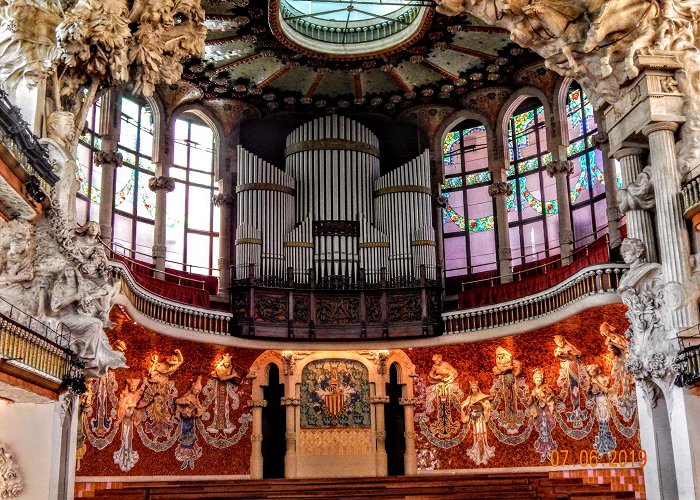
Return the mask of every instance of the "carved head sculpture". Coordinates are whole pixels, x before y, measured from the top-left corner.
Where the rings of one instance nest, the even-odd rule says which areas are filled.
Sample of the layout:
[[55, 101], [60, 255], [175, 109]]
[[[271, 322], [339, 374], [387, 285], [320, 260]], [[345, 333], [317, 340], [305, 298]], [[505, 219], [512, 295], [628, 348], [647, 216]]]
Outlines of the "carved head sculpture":
[[230, 354], [228, 353], [224, 353], [221, 359], [218, 364], [222, 367], [227, 368], [231, 367], [231, 362], [232, 358]]
[[473, 379], [469, 381], [470, 387], [470, 393], [472, 394], [476, 394], [480, 392], [478, 380]]
[[12, 236], [9, 249], [11, 253], [16, 254], [22, 253], [27, 250], [28, 246], [28, 240], [29, 234], [22, 232], [17, 232]]
[[544, 381], [544, 373], [542, 368], [535, 368], [535, 369], [533, 373], [533, 381], [537, 387], [541, 386]]
[[138, 389], [141, 379], [135, 378], [131, 378], [126, 380], [128, 390], [131, 392], [136, 392]]
[[68, 145], [75, 139], [75, 117], [73, 113], [65, 111], [55, 111], [48, 116], [47, 123], [47, 127], [48, 137], [63, 147]]
[[438, 354], [434, 354], [432, 358], [433, 363], [436, 365], [440, 364], [442, 361], [442, 355]]
[[622, 243], [620, 249], [624, 262], [632, 266], [642, 262], [646, 254], [646, 248], [643, 242], [636, 238], [626, 238]]
[[556, 347], [564, 347], [564, 346], [566, 342], [563, 336], [559, 335], [555, 335], [553, 339], [555, 344], [558, 346]]
[[197, 395], [202, 391], [202, 383], [201, 376], [198, 376], [192, 383], [190, 390], [192, 394]]
[[600, 368], [599, 365], [594, 363], [595, 364], [590, 364], [586, 366], [586, 370], [588, 374], [592, 377], [594, 377], [598, 376], [600, 372]]
[[496, 366], [501, 370], [512, 369], [512, 359], [513, 357], [511, 353], [502, 347], [499, 346], [496, 350]]
[[100, 227], [98, 222], [94, 221], [88, 221], [82, 226], [75, 229], [75, 233], [82, 236], [85, 235], [91, 239], [95, 239], [101, 235]]

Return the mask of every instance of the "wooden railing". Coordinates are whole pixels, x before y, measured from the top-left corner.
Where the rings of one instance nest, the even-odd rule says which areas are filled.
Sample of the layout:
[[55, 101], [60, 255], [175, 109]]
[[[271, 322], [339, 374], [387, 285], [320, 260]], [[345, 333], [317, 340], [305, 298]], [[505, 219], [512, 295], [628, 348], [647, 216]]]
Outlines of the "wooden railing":
[[0, 315], [0, 357], [2, 361], [25, 367], [49, 377], [57, 382], [61, 381], [71, 374], [74, 368], [72, 352], [69, 348], [69, 331], [63, 327], [56, 331], [44, 323], [18, 309], [2, 300], [3, 311]]
[[219, 335], [229, 335], [231, 330], [231, 321], [233, 317], [230, 313], [216, 311], [176, 302], [159, 296], [142, 287], [133, 277], [125, 264], [119, 261], [110, 261], [112, 276], [121, 280], [121, 291], [138, 311], [160, 323], [190, 330]]
[[455, 334], [489, 329], [538, 318], [556, 311], [585, 297], [603, 293], [611, 293], [615, 291], [619, 283], [619, 279], [628, 266], [624, 264], [612, 263], [591, 265], [580, 271], [556, 286], [541, 292], [511, 301], [475, 308], [459, 310], [442, 314], [445, 334]]

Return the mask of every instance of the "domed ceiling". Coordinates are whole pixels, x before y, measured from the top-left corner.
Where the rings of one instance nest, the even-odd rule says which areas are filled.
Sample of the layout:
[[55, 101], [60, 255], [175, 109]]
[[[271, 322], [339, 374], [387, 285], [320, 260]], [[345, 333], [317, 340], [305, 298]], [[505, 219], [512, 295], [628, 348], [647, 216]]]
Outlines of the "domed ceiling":
[[467, 91], [493, 85], [507, 85], [516, 69], [538, 58], [535, 54], [511, 43], [506, 30], [487, 26], [471, 16], [447, 17], [436, 13], [429, 2], [410, 0], [241, 0], [225, 2], [215, 1], [205, 2], [208, 33], [205, 58], [187, 61], [183, 78], [198, 86], [207, 98], [227, 97], [246, 100], [267, 111], [292, 108], [331, 112], [344, 109], [388, 111], [398, 111], [406, 107], [427, 102], [454, 102]]

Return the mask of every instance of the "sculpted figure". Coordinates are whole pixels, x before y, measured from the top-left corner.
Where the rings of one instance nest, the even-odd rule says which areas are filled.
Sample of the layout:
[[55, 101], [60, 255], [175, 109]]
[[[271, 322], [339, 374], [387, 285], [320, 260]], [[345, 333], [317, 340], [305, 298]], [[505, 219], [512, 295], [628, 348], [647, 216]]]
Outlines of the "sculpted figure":
[[148, 370], [147, 387], [140, 406], [146, 409], [146, 415], [142, 429], [158, 438], [169, 438], [174, 424], [173, 420], [174, 400], [177, 395], [177, 391], [170, 377], [185, 361], [180, 350], [176, 349], [174, 354], [160, 358], [158, 354], [153, 355]]
[[634, 381], [632, 376], [625, 366], [628, 358], [628, 349], [629, 341], [623, 335], [619, 334], [616, 328], [605, 321], [600, 326], [600, 333], [605, 339], [605, 344], [612, 356], [612, 362], [611, 379], [613, 382], [608, 394], [611, 400], [617, 407], [618, 411], [622, 414], [626, 421], [632, 418], [636, 405], [636, 398], [634, 388]]
[[579, 361], [582, 354], [576, 347], [571, 344], [562, 336], [556, 335], [554, 339], [555, 346], [554, 355], [560, 362], [560, 371], [557, 383], [563, 390], [564, 395], [568, 391], [572, 406], [572, 411], [566, 413], [568, 421], [572, 423], [575, 428], [581, 427], [588, 414], [583, 408], [581, 388], [586, 385], [585, 372], [582, 373], [582, 368]]
[[660, 270], [660, 265], [655, 263], [645, 263], [646, 252], [646, 248], [644, 244], [641, 240], [634, 238], [627, 238], [621, 243], [620, 251], [624, 262], [630, 265], [630, 269], [623, 275], [619, 282], [618, 291], [620, 293], [635, 286], [637, 283], [646, 278], [651, 274]]
[[556, 401], [556, 397], [552, 388], [544, 382], [544, 371], [540, 368], [536, 368], [533, 373], [533, 378], [534, 386], [528, 398], [528, 404], [535, 423], [535, 427], [539, 435], [534, 445], [535, 450], [540, 454], [541, 461], [548, 460], [553, 450], [557, 449], [557, 444], [554, 440], [551, 434], [556, 425], [556, 419], [554, 415]]
[[[208, 383], [207, 390], [213, 390], [214, 396], [213, 417], [211, 423], [207, 428], [207, 431], [215, 435], [232, 433], [235, 429], [235, 425], [230, 420], [229, 414], [232, 404], [237, 407], [238, 403], [238, 397], [236, 393], [236, 389], [242, 379], [234, 368], [230, 354], [225, 353], [216, 364], [214, 369], [210, 374], [213, 380]], [[213, 388], [209, 386], [213, 381]]]
[[71, 330], [71, 347], [85, 365], [85, 372], [87, 376], [96, 377], [103, 377], [109, 369], [127, 368], [124, 353], [113, 350], [103, 329], [103, 321], [91, 315], [91, 304], [93, 299], [83, 284], [82, 278], [73, 266], [67, 266], [53, 286], [51, 297], [51, 310]]
[[602, 373], [598, 364], [590, 364], [586, 368], [590, 378], [589, 394], [593, 399], [595, 403], [595, 412], [599, 427], [599, 430], [593, 446], [601, 457], [616, 448], [616, 439], [611, 433], [609, 424], [610, 416], [610, 410], [608, 397], [609, 387], [609, 379]]
[[447, 362], [443, 360], [441, 354], [435, 354], [432, 358], [433, 364], [427, 378], [432, 385], [429, 389], [431, 401], [435, 401], [437, 413], [437, 420], [430, 424], [429, 429], [436, 435], [441, 438], [447, 438], [452, 436], [460, 427], [459, 422], [454, 420], [452, 416], [452, 407], [458, 408], [459, 402], [462, 394], [457, 384], [454, 383], [458, 375], [457, 370]]
[[179, 349], [175, 349], [174, 354], [167, 356], [161, 361], [158, 354], [153, 355], [148, 371], [149, 379], [150, 382], [158, 384], [167, 384], [169, 380], [170, 375], [176, 371], [181, 366], [184, 361], [184, 357]]
[[442, 356], [440, 354], [436, 354], [432, 357], [433, 365], [428, 375], [428, 381], [433, 384], [437, 384], [440, 383], [449, 384], [455, 381], [459, 373], [447, 362], [442, 360]]
[[241, 378], [233, 366], [231, 355], [226, 353], [222, 355], [222, 357], [216, 364], [214, 369], [211, 373], [210, 376], [222, 382], [226, 382], [230, 381], [235, 384], [240, 384]]
[[[0, 262], [0, 297], [12, 304], [31, 314], [35, 312], [28, 295], [28, 289], [34, 277], [34, 253], [30, 245], [29, 233], [19, 229], [12, 236], [9, 244], [9, 248]], [[0, 311], [9, 314], [11, 309], [7, 303], [0, 303]]]
[[470, 380], [470, 391], [466, 398], [461, 405], [461, 421], [470, 426], [473, 437], [473, 444], [471, 449], [466, 453], [477, 465], [486, 464], [495, 454], [495, 448], [489, 445], [488, 440], [488, 422], [490, 418], [492, 407], [491, 401], [492, 397], [482, 392], [476, 380]]
[[647, 166], [637, 177], [634, 181], [630, 183], [624, 188], [620, 188], [618, 193], [620, 210], [625, 213], [631, 210], [652, 210], [655, 206], [654, 189], [651, 166]]
[[48, 138], [52, 140], [60, 147], [68, 152], [71, 145], [75, 138], [75, 117], [73, 113], [66, 111], [55, 111], [47, 117], [47, 132]]
[[121, 423], [121, 446], [113, 455], [114, 463], [119, 465], [121, 471], [128, 472], [133, 468], [139, 459], [139, 453], [132, 447], [134, 431], [136, 427], [140, 422], [141, 412], [138, 407], [144, 392], [145, 386], [141, 383], [141, 379], [128, 379], [124, 388], [120, 393], [117, 411], [117, 423]]
[[521, 363], [507, 350], [499, 345], [496, 350], [496, 354], [495, 365], [492, 370], [494, 374], [498, 376], [497, 382], [492, 389], [491, 394], [498, 394], [503, 402], [503, 415], [500, 422], [506, 429], [510, 433], [515, 433], [520, 425], [524, 420], [524, 415], [518, 406], [519, 395], [518, 378], [521, 372]]
[[198, 397], [202, 390], [201, 375], [193, 381], [188, 392], [182, 396], [176, 399], [177, 410], [176, 415], [180, 422], [180, 429], [181, 429], [178, 446], [175, 452], [176, 459], [181, 462], [181, 469], [184, 470], [188, 468], [194, 469], [195, 461], [202, 456], [202, 450], [197, 441], [197, 436], [195, 430], [196, 419], [200, 417], [206, 410], [199, 401]]

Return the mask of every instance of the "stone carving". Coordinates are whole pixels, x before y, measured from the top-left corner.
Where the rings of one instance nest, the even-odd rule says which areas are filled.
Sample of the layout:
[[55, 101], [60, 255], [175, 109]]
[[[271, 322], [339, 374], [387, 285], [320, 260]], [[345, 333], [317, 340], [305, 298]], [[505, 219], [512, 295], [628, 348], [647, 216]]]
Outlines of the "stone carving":
[[149, 179], [148, 184], [149, 189], [154, 192], [160, 191], [162, 190], [168, 192], [173, 192], [176, 186], [174, 178], [163, 176], [157, 176]]
[[570, 160], [555, 160], [547, 164], [546, 167], [547, 174], [551, 177], [553, 177], [558, 174], [566, 175], [567, 176], [572, 174], [574, 170], [573, 162]]
[[494, 197], [501, 195], [506, 196], [511, 196], [513, 193], [513, 188], [511, 183], [507, 182], [495, 182], [489, 186], [488, 191], [489, 196]]
[[117, 424], [121, 424], [121, 443], [120, 447], [113, 455], [113, 459], [122, 471], [128, 472], [135, 466], [139, 459], [139, 455], [137, 451], [133, 449], [134, 430], [140, 422], [141, 412], [138, 406], [144, 392], [145, 385], [141, 384], [141, 379], [127, 379], [125, 386], [120, 394], [117, 409]]
[[207, 384], [207, 392], [213, 393], [213, 413], [211, 422], [206, 431], [216, 436], [230, 434], [235, 430], [235, 426], [230, 420], [230, 415], [231, 403], [235, 401], [236, 408], [238, 404], [238, 397], [236, 393], [237, 388], [241, 382], [241, 377], [236, 370], [233, 364], [231, 355], [228, 353], [224, 353], [216, 364], [214, 369], [210, 374], [213, 380]]
[[518, 430], [525, 420], [526, 416], [519, 403], [526, 403], [528, 389], [524, 379], [520, 376], [522, 367], [520, 361], [514, 358], [512, 354], [500, 345], [496, 350], [495, 365], [492, 370], [497, 377], [491, 389], [491, 394], [494, 398], [493, 409], [499, 409], [502, 401], [502, 408], [498, 412], [498, 424], [504, 428], [508, 434], [516, 434]]
[[660, 264], [644, 262], [646, 248], [640, 240], [633, 238], [626, 238], [621, 245], [621, 253], [624, 260], [631, 267], [620, 279], [618, 290], [623, 302], [628, 307], [627, 316], [631, 324], [625, 334], [629, 339], [626, 367], [644, 391], [648, 401], [654, 405], [657, 396], [654, 392], [652, 380], [662, 387], [670, 386], [673, 378], [671, 361], [679, 349], [667, 336], [668, 315], [679, 306], [675, 291], [680, 285], [673, 283], [663, 284]]
[[25, 221], [13, 220], [0, 229], [0, 298], [4, 299], [0, 304], [0, 310], [3, 314], [10, 315], [10, 303], [25, 311], [31, 311], [33, 304], [30, 289], [34, 274], [35, 242], [33, 235], [33, 226]]
[[99, 165], [105, 166], [109, 166], [117, 168], [123, 165], [123, 156], [120, 152], [113, 150], [99, 150], [94, 153], [94, 162]]
[[654, 189], [651, 166], [647, 166], [642, 170], [634, 181], [630, 183], [624, 188], [620, 188], [618, 193], [620, 210], [624, 213], [630, 210], [653, 210], [655, 206]]
[[587, 418], [588, 414], [584, 407], [585, 399], [583, 395], [583, 388], [587, 386], [587, 376], [583, 366], [580, 361], [582, 355], [581, 351], [570, 343], [563, 336], [557, 335], [553, 337], [555, 344], [554, 357], [560, 361], [560, 371], [557, 385], [563, 389], [559, 397], [563, 400], [568, 392], [572, 407], [571, 411], [566, 412], [568, 422], [573, 424], [574, 429], [582, 427], [584, 422]]
[[14, 498], [20, 496], [24, 488], [24, 484], [13, 455], [4, 444], [0, 443], [0, 498]]
[[202, 450], [197, 441], [197, 436], [195, 430], [195, 422], [205, 413], [205, 408], [200, 402], [198, 398], [202, 388], [201, 376], [198, 376], [192, 383], [188, 392], [174, 401], [177, 407], [176, 416], [180, 422], [180, 430], [179, 443], [175, 451], [175, 458], [182, 463], [181, 469], [186, 470], [187, 468], [194, 469], [195, 461], [202, 457]]
[[541, 368], [536, 368], [533, 373], [533, 378], [534, 386], [527, 400], [530, 411], [535, 423], [535, 428], [538, 433], [538, 438], [534, 445], [535, 450], [539, 453], [541, 461], [545, 461], [549, 459], [553, 450], [557, 449], [557, 444], [551, 434], [556, 427], [555, 406], [558, 401], [553, 389], [549, 385], [545, 383], [544, 372]]
[[288, 301], [284, 300], [282, 296], [277, 294], [256, 294], [255, 299], [255, 319], [259, 321], [269, 322], [273, 323], [286, 322], [288, 314]]
[[359, 297], [345, 296], [322, 296], [317, 299], [317, 317], [320, 324], [341, 324], [360, 323], [359, 313], [360, 303]]
[[214, 205], [218, 207], [226, 205], [230, 206], [234, 204], [236, 200], [234, 193], [227, 192], [223, 192], [217, 194], [213, 196], [212, 201]]
[[488, 443], [488, 422], [490, 418], [492, 408], [491, 403], [492, 397], [483, 393], [480, 389], [477, 381], [471, 379], [470, 384], [470, 391], [466, 398], [461, 405], [461, 421], [471, 427], [473, 439], [473, 444], [471, 449], [467, 451], [467, 455], [478, 465], [486, 464], [495, 454], [495, 448]]
[[610, 413], [611, 411], [608, 396], [609, 390], [609, 378], [602, 373], [598, 364], [591, 364], [586, 367], [590, 380], [588, 391], [595, 404], [595, 412], [599, 427], [599, 431], [595, 438], [594, 447], [600, 456], [608, 454], [617, 447], [616, 438], [612, 435], [610, 428]]
[[439, 354], [435, 354], [432, 358], [433, 364], [427, 376], [428, 381], [431, 385], [428, 389], [426, 400], [427, 412], [435, 408], [437, 418], [429, 425], [428, 429], [433, 436], [441, 440], [448, 440], [453, 438], [460, 429], [460, 421], [453, 418], [452, 412], [461, 408], [463, 393], [456, 382], [458, 371]]

